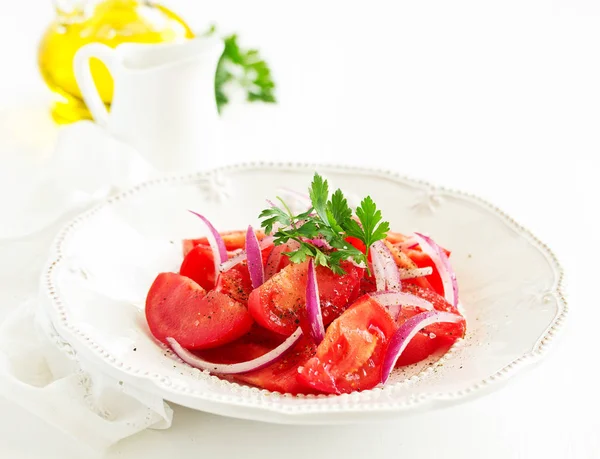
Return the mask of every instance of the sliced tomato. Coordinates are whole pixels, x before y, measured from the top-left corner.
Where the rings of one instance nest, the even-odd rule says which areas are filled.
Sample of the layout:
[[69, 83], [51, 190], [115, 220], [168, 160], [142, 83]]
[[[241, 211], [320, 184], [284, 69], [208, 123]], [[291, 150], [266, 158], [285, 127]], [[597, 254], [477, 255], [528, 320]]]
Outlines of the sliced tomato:
[[253, 321], [246, 307], [223, 293], [212, 291], [206, 293], [204, 289], [190, 278], [174, 273], [160, 273], [153, 283], [147, 295], [145, 312], [147, 321], [151, 332], [159, 340], [165, 342], [167, 337], [171, 337], [178, 341], [185, 349], [202, 349], [219, 346], [223, 344], [234, 340], [246, 334], [251, 328]]
[[[425, 288], [430, 288], [443, 296], [443, 285], [436, 267], [430, 257], [423, 252], [419, 246], [409, 249], [401, 250], [393, 244], [398, 244], [406, 241], [409, 237], [402, 234], [390, 231], [387, 235], [386, 240], [388, 246], [392, 251], [399, 267], [409, 268], [406, 258], [401, 255], [406, 255], [413, 262], [414, 266], [421, 268], [430, 267], [434, 270], [431, 275], [421, 278], [409, 281], [409, 282]], [[450, 255], [450, 251], [443, 249], [448, 257]]]
[[[431, 267], [433, 271], [431, 275], [419, 278], [428, 281], [430, 288], [440, 295], [444, 294], [443, 284], [437, 268], [429, 256], [420, 250], [411, 249], [407, 249], [400, 253], [406, 254], [415, 265], [420, 268]], [[420, 282], [418, 285], [424, 286]]]
[[[252, 385], [269, 390], [283, 393], [298, 394], [314, 393], [316, 391], [301, 383], [297, 378], [298, 368], [315, 355], [316, 348], [308, 338], [303, 338], [278, 361], [267, 367], [254, 371], [229, 377], [229, 379], [239, 382]], [[220, 363], [237, 363], [254, 359], [273, 349], [284, 341], [286, 337], [269, 331], [255, 325], [248, 334], [236, 341], [214, 349], [196, 352], [201, 357], [210, 361]]]
[[381, 367], [388, 343], [397, 326], [385, 308], [366, 294], [358, 300], [329, 326], [324, 339], [317, 348], [316, 356], [310, 359], [300, 370], [298, 377], [300, 381], [315, 389], [327, 393], [338, 394], [373, 388], [381, 382]]
[[[239, 249], [244, 249], [245, 245], [245, 231], [231, 231], [220, 233], [220, 234], [223, 239], [225, 246], [228, 251], [235, 251]], [[182, 248], [184, 257], [195, 247], [198, 245], [204, 245], [209, 246], [208, 238], [204, 237], [203, 238], [191, 239], [183, 239]], [[265, 236], [264, 232], [257, 230], [255, 232], [259, 241], [263, 239]]]
[[[288, 336], [299, 326], [306, 327], [307, 323], [306, 319], [305, 296], [308, 262], [297, 264], [290, 264], [284, 268], [251, 293], [248, 302], [248, 308], [253, 317], [261, 326], [278, 333]], [[316, 268], [317, 280], [324, 323], [328, 324], [341, 314], [347, 306], [358, 294], [359, 282], [363, 274], [363, 269], [355, 266], [349, 262], [342, 262], [341, 266], [347, 273], [343, 275], [336, 275], [328, 268], [320, 266]]]
[[229, 364], [242, 362], [252, 360], [260, 356], [273, 349], [285, 341], [286, 337], [267, 330], [254, 323], [249, 332], [235, 341], [226, 344], [219, 347], [204, 350], [194, 351], [195, 354], [211, 362]]
[[207, 245], [200, 244], [194, 247], [193, 247], [185, 257], [180, 268], [180, 274], [193, 280], [207, 290], [213, 289], [215, 285], [215, 270], [213, 254], [211, 248]]
[[248, 298], [253, 289], [252, 287], [252, 283], [246, 263], [244, 262], [237, 265], [225, 272], [219, 274], [215, 287], [215, 290], [226, 294], [235, 300], [246, 305], [248, 301]]
[[359, 296], [377, 291], [376, 280], [374, 276], [372, 275], [369, 276], [365, 269], [365, 275], [361, 278], [359, 286]]
[[401, 233], [390, 231], [388, 231], [386, 238], [386, 240], [392, 244], [396, 244], [405, 242], [409, 237]]
[[[263, 257], [265, 272], [266, 280], [274, 275], [290, 264], [289, 257], [284, 254], [294, 250], [287, 244], [282, 245], [274, 246], [267, 251], [263, 251]], [[264, 256], [265, 253], [268, 254], [265, 260]]]
[[[389, 248], [392, 255], [396, 264], [399, 268], [408, 269], [413, 269], [418, 267], [416, 263], [407, 255], [397, 247], [388, 242], [386, 242], [387, 247]], [[427, 278], [432, 276], [426, 276], [402, 281], [405, 282], [417, 285], [423, 288], [433, 289]]]
[[[180, 268], [180, 274], [190, 278], [195, 281], [207, 290], [215, 289], [216, 281], [213, 252], [208, 244], [201, 243], [194, 246], [187, 254], [184, 259]], [[263, 265], [265, 264], [273, 247], [273, 245], [262, 250]], [[231, 258], [237, 255], [237, 252], [228, 251], [228, 257]], [[240, 270], [248, 271], [246, 267]], [[232, 269], [239, 269], [239, 265]], [[233, 247], [232, 242], [228, 247]], [[245, 233], [242, 235], [245, 237]]]
[[351, 244], [353, 246], [364, 254], [365, 252], [366, 254], [366, 246], [363, 241], [355, 237], [349, 236], [344, 239]]
[[[458, 323], [442, 323], [429, 326], [419, 332], [410, 342], [397, 361], [396, 367], [407, 365], [421, 361], [436, 352], [448, 349], [457, 339], [464, 337], [466, 327], [466, 323], [464, 320]], [[404, 284], [402, 290], [413, 294], [431, 302], [436, 310], [460, 314], [460, 312], [452, 305], [446, 302], [444, 298], [430, 289], [425, 289], [419, 286], [412, 284]], [[398, 322], [399, 326], [412, 316], [423, 311], [418, 308], [408, 307], [402, 307]]]
[[298, 379], [298, 374], [299, 368], [315, 355], [316, 347], [307, 336], [304, 337], [278, 361], [267, 367], [252, 372], [236, 375], [235, 380], [269, 390], [283, 393], [298, 394], [304, 394], [315, 393], [315, 390]]

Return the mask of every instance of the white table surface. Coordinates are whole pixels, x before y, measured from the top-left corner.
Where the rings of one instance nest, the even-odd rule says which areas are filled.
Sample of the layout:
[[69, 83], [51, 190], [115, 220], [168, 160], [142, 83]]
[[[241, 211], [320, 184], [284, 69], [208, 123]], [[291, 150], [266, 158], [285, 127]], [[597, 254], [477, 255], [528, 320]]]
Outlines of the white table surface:
[[[462, 405], [372, 425], [325, 427], [277, 426], [218, 417], [175, 406], [174, 426], [167, 431], [146, 431], [112, 446], [106, 458], [223, 457], [297, 458], [314, 457], [577, 458], [600, 457], [596, 348], [600, 306], [597, 291], [600, 223], [597, 201], [600, 194], [600, 4], [591, 0], [438, 1], [302, 2], [253, 1], [185, 2], [171, 1], [197, 28], [214, 21], [229, 31], [240, 31], [246, 44], [259, 46], [272, 65], [280, 89], [278, 106], [236, 104], [225, 112], [228, 154], [220, 162], [269, 159], [337, 162], [382, 166], [474, 193], [493, 201], [552, 247], [564, 265], [571, 313], [564, 332], [542, 364], [517, 376], [499, 391]], [[3, 61], [0, 74], [0, 167], [10, 169], [18, 164], [36, 172], [49, 163], [56, 130], [46, 115], [47, 94], [36, 72], [35, 53], [38, 38], [51, 16], [50, 1], [24, 2], [0, 0], [0, 43]], [[80, 458], [93, 456], [86, 448], [6, 399], [0, 399], [0, 458]], [[34, 235], [15, 240], [0, 240], [0, 320], [20, 299], [35, 290], [42, 260], [59, 223]], [[10, 223], [10, 215], [2, 215], [1, 221]]]

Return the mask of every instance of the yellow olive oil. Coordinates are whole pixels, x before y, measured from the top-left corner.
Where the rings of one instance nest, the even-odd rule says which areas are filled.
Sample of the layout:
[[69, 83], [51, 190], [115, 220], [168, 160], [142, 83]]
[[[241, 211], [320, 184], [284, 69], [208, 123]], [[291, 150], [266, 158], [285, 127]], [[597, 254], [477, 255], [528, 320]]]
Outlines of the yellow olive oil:
[[[73, 59], [76, 52], [83, 45], [93, 42], [99, 42], [114, 48], [123, 42], [155, 43], [183, 41], [193, 37], [193, 33], [183, 20], [167, 8], [147, 1], [125, 0], [104, 0], [100, 2], [80, 2], [80, 6], [72, 9], [68, 12], [57, 8], [57, 17], [44, 34], [39, 47], [38, 62], [41, 73], [46, 83], [56, 96], [52, 112], [53, 117], [57, 123], [67, 123], [92, 118], [82, 99], [73, 71]], [[92, 74], [102, 100], [109, 106], [112, 98], [113, 84], [111, 76], [105, 66], [96, 59], [92, 59], [91, 64]]]

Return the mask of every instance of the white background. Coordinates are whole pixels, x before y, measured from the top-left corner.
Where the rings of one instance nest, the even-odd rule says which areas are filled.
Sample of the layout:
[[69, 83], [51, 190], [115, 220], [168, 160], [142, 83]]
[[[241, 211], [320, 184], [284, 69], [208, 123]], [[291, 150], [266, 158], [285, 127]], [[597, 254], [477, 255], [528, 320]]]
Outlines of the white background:
[[[302, 2], [224, 0], [197, 2], [179, 0], [167, 2], [199, 29], [214, 21], [225, 31], [239, 31], [245, 44], [259, 47], [274, 69], [280, 103], [276, 106], [235, 104], [224, 111], [229, 153], [220, 162], [266, 159], [338, 162], [385, 167], [475, 193], [496, 203], [553, 248], [565, 266], [571, 314], [565, 331], [542, 364], [518, 376], [499, 391], [463, 405], [374, 425], [331, 427], [276, 426], [222, 418], [176, 407], [173, 427], [167, 431], [146, 431], [111, 448], [106, 458], [217, 457], [316, 457], [575, 458], [600, 457], [597, 384], [594, 380], [600, 304], [598, 293], [600, 162], [600, 3], [589, 0], [460, 0], [340, 2], [307, 0]], [[46, 115], [48, 95], [37, 73], [35, 54], [40, 35], [52, 16], [51, 1], [0, 1], [0, 168], [10, 168], [17, 164], [37, 170], [50, 160], [56, 130]], [[91, 458], [88, 449], [6, 400], [0, 400], [0, 458]], [[57, 226], [19, 241], [0, 241], [0, 318], [4, 317], [19, 298], [35, 287], [40, 264]]]

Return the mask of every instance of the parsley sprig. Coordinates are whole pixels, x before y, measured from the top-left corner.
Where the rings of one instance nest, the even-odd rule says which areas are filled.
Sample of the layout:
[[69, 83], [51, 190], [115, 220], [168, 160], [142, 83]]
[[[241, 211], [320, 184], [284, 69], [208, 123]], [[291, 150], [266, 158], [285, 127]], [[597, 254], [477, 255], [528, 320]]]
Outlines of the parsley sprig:
[[[261, 225], [267, 234], [272, 234], [274, 227], [278, 226], [274, 233], [274, 243], [278, 245], [285, 244], [292, 240], [297, 242], [299, 246], [296, 250], [285, 253], [293, 263], [301, 263], [311, 256], [317, 265], [329, 267], [335, 274], [344, 274], [344, 270], [340, 265], [341, 261], [351, 258], [357, 263], [362, 263], [368, 268], [367, 258], [369, 247], [375, 242], [385, 238], [389, 228], [389, 223], [382, 220], [381, 212], [370, 196], [365, 197], [356, 209], [356, 216], [339, 188], [330, 196], [328, 182], [316, 172], [308, 192], [312, 206], [304, 212], [294, 215], [284, 200], [278, 197], [282, 207], [276, 206], [263, 210], [258, 217], [262, 219]], [[355, 237], [364, 243], [367, 249], [365, 255], [346, 240], [348, 236]], [[327, 244], [317, 244], [317, 239]]]
[[[217, 66], [215, 77], [215, 95], [219, 114], [225, 105], [229, 103], [229, 98], [227, 94], [227, 86], [232, 83], [243, 89], [249, 102], [261, 101], [267, 103], [276, 103], [275, 86], [269, 65], [261, 56], [258, 50], [242, 48], [239, 44], [237, 35], [233, 34], [223, 38], [224, 42], [224, 49]], [[204, 35], [209, 36], [217, 33], [216, 25], [212, 25]]]

